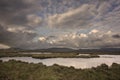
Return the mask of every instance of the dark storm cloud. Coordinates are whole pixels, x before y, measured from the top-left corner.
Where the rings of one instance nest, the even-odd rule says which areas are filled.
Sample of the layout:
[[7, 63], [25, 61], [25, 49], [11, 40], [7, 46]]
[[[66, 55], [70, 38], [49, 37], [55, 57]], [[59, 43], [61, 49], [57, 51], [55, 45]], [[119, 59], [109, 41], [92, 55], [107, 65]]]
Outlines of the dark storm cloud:
[[[22, 12], [23, 9], [26, 9], [28, 7], [28, 5], [25, 5], [25, 3], [22, 0], [11, 0], [9, 1], [9, 0], [0, 0], [0, 20], [10, 24], [10, 23], [15, 23], [16, 21], [21, 20], [22, 22], [24, 22], [24, 18], [23, 18], [24, 17], [23, 14], [20, 14]], [[15, 16], [18, 16], [17, 18]], [[20, 18], [22, 18], [20, 19]], [[20, 16], [21, 15], [21, 16]], [[16, 18], [16, 19], [15, 18]], [[23, 20], [23, 21], [22, 20]], [[15, 22], [14, 21], [15, 21]]]
[[[0, 0], [0, 43], [8, 45], [12, 47], [22, 47], [20, 46], [29, 44], [30, 40], [31, 42], [33, 38], [37, 35], [34, 31], [34, 28], [30, 27], [30, 25], [28, 25], [29, 21], [27, 18], [27, 16], [33, 14], [39, 10], [40, 10], [40, 6], [39, 8], [37, 2], [39, 0], [36, 0], [36, 3], [31, 0]], [[34, 23], [34, 22], [31, 18], [31, 23], [35, 24]], [[34, 15], [33, 18], [34, 19], [36, 20], [36, 18], [34, 18]], [[37, 21], [38, 20], [40, 19], [37, 19]], [[32, 26], [34, 26], [33, 24]]]
[[111, 37], [115, 38], [120, 38], [120, 35], [118, 34], [116, 34]]
[[30, 14], [37, 12], [40, 8], [37, 3], [37, 0], [36, 1], [36, 3], [32, 2], [32, 0], [0, 0], [0, 21], [7, 24], [15, 24], [24, 25], [27, 21], [26, 17], [29, 13]]
[[15, 33], [13, 32], [9, 32], [6, 28], [1, 25], [0, 26], [0, 43], [11, 46], [12, 47], [22, 47], [20, 46], [30, 43], [28, 42], [32, 40], [30, 39], [32, 39], [38, 34], [34, 33], [33, 33], [26, 31], [23, 32], [21, 31]]

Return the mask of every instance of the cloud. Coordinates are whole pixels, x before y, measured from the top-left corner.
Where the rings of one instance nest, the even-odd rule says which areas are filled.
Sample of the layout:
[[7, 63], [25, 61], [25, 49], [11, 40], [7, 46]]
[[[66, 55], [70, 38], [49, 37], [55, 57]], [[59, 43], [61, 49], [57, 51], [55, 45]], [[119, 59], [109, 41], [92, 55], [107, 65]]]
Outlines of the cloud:
[[[93, 48], [108, 47], [114, 47], [118, 46], [116, 47], [120, 46], [120, 42], [119, 39], [113, 38], [115, 37], [112, 36], [118, 33], [115, 33], [111, 31], [107, 31], [107, 32], [95, 29], [92, 29], [91, 31], [85, 34], [86, 33], [79, 33], [79, 34], [76, 32], [70, 33], [70, 34], [68, 33], [63, 35], [63, 34], [52, 37], [49, 37], [49, 36], [45, 38], [46, 37], [41, 37], [42, 41], [44, 38], [44, 44], [49, 44], [49, 47], [55, 47], [53, 46], [59, 47], [63, 46], [64, 47], [75, 48], [79, 49], [80, 48]], [[90, 34], [88, 33], [93, 32]], [[117, 38], [118, 38], [118, 34], [117, 36]], [[48, 38], [50, 39], [47, 39]]]
[[11, 47], [28, 48], [41, 48], [58, 47], [62, 47], [60, 46], [67, 47], [77, 48], [88, 47], [110, 47], [120, 46], [119, 36], [120, 32], [120, 0], [0, 0], [0, 44], [7, 45]]
[[45, 41], [47, 39], [44, 37], [39, 37], [38, 39], [41, 41]]
[[29, 14], [31, 15], [27, 15], [28, 25], [31, 26], [41, 26], [39, 25], [43, 22], [42, 21], [41, 17], [33, 14]]
[[97, 10], [98, 10], [98, 14], [95, 19], [95, 24], [94, 22], [95, 26], [100, 27], [101, 27], [101, 29], [105, 30], [103, 29], [107, 30], [105, 29], [109, 30], [108, 29], [110, 30], [119, 32], [120, 26], [119, 28], [120, 22], [120, 7], [119, 9], [120, 5], [120, 1], [116, 0], [110, 0], [106, 1], [103, 1], [103, 2], [99, 4], [99, 6]]
[[0, 44], [0, 49], [4, 49], [11, 48], [9, 46], [2, 44]]
[[97, 33], [99, 32], [99, 31], [95, 29], [92, 30], [88, 33], [90, 34], [94, 33], [92, 34]]
[[[87, 29], [91, 27], [101, 27], [101, 30], [104, 26], [106, 29], [110, 29], [114, 26], [113, 30], [115, 30], [119, 29], [120, 21], [119, 17], [120, 15], [119, 4], [120, 4], [118, 0], [101, 0], [103, 1], [99, 0], [95, 1], [94, 0], [91, 0], [87, 1], [83, 1], [83, 5], [82, 3], [78, 6], [80, 7], [74, 7], [76, 8], [70, 7], [72, 8], [65, 11], [66, 12], [58, 13], [51, 15], [47, 18], [48, 22], [48, 26], [52, 27], [53, 28], [57, 28], [72, 29], [70, 28], [75, 29], [75, 28], [82, 29], [80, 28], [84, 29], [87, 28]], [[81, 0], [79, 1], [82, 2]]]
[[12, 1], [6, 0], [0, 0], [0, 43], [3, 44], [13, 47], [18, 47], [20, 48], [26, 45], [31, 44], [29, 43], [33, 41], [32, 40], [37, 36], [37, 34], [35, 30], [34, 26], [38, 26], [40, 25], [42, 20], [41, 17], [36, 14], [36, 12], [40, 11], [41, 9], [41, 8], [38, 3], [39, 1], [40, 0], [33, 1], [35, 0], [10, 0]]
[[95, 6], [93, 5], [85, 4], [76, 9], [71, 10], [62, 14], [56, 14], [52, 16], [49, 16], [48, 19], [48, 23], [51, 27], [64, 28], [79, 28], [84, 27], [82, 28], [90, 26], [91, 22], [92, 22], [91, 19], [93, 19], [96, 14], [95, 10]]
[[38, 5], [39, 0], [33, 1], [35, 0], [10, 0], [12, 1], [6, 0], [0, 0], [0, 23], [5, 24], [9, 24], [7, 25], [11, 24], [9, 25], [13, 24], [18, 25], [24, 25], [29, 26], [27, 23], [31, 21], [29, 20], [27, 16], [32, 15], [30, 14], [34, 14], [36, 15], [32, 16], [32, 19], [37, 19], [34, 21], [33, 20], [30, 22], [34, 22], [33, 23], [38, 21], [36, 20], [39, 20], [37, 17], [36, 13], [40, 11], [42, 9], [39, 4]]
[[116, 34], [111, 36], [114, 38], [120, 38], [120, 35], [118, 34]]
[[0, 43], [2, 43], [12, 47], [20, 47], [27, 44], [31, 41], [32, 41], [32, 40], [37, 34], [36, 33], [31, 31], [30, 29], [28, 32], [28, 29], [22, 28], [18, 27], [20, 28], [16, 27], [10, 28], [9, 27], [7, 28], [2, 25], [0, 25]]
[[87, 38], [88, 37], [87, 34], [85, 34], [81, 33], [80, 36], [80, 38]]
[[102, 2], [98, 9], [99, 15], [103, 15], [102, 16], [106, 14], [106, 12], [107, 14], [112, 5], [110, 5], [110, 3], [106, 1], [105, 1], [103, 2]]
[[13, 25], [9, 25], [6, 29], [6, 31], [14, 33], [33, 33], [34, 35], [35, 31], [33, 30], [29, 29], [24, 26]]

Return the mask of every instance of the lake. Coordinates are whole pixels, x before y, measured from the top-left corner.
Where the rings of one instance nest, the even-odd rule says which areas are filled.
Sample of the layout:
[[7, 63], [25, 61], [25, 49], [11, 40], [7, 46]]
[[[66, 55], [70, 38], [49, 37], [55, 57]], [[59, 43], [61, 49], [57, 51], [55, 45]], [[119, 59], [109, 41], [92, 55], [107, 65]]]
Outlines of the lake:
[[18, 60], [31, 63], [38, 63], [42, 62], [44, 64], [48, 66], [50, 66], [54, 64], [62, 65], [65, 66], [69, 66], [67, 67], [72, 66], [76, 68], [80, 68], [84, 69], [85, 68], [89, 68], [99, 66], [99, 65], [104, 63], [110, 66], [111, 64], [115, 62], [116, 63], [120, 64], [120, 55], [100, 55], [100, 58], [57, 58], [43, 59], [35, 59], [31, 57], [6, 57], [0, 58], [0, 60], [7, 61], [12, 60], [10, 59]]

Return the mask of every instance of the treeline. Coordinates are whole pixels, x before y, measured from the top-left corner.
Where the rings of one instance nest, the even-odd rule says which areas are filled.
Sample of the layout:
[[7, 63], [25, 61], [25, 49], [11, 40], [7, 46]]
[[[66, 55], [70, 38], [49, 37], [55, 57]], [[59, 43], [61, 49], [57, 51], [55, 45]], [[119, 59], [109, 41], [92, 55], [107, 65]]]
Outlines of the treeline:
[[94, 67], [90, 69], [75, 69], [74, 67], [70, 67], [60, 66], [56, 64], [55, 64], [52, 66], [48, 66], [44, 65], [41, 63], [36, 64], [24, 62], [12, 60], [11, 60], [7, 62], [4, 62], [0, 61], [0, 80], [120, 80], [120, 64], [113, 63], [109, 68], [106, 64], [102, 64], [102, 65], [95, 68]]

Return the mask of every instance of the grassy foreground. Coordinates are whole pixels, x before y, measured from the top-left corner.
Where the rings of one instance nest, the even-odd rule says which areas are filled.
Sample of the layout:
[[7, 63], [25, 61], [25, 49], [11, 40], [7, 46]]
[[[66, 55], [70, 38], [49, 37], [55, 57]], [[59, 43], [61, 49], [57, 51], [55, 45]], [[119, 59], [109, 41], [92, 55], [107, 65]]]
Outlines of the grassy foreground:
[[46, 66], [41, 63], [36, 64], [23, 62], [19, 61], [11, 60], [7, 62], [4, 62], [0, 61], [0, 80], [120, 80], [120, 64], [113, 63], [109, 68], [106, 64], [102, 64], [102, 65], [95, 68], [87, 69], [76, 69], [73, 67], [68, 67], [60, 66], [56, 64], [55, 64], [52, 66]]

